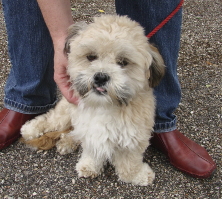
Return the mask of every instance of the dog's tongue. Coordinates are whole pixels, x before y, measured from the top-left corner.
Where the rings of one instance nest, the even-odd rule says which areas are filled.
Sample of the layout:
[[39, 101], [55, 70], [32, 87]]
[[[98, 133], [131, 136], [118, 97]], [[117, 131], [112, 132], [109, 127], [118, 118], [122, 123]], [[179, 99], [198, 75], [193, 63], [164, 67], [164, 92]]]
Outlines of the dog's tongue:
[[97, 87], [96, 89], [101, 92], [104, 92], [106, 90], [100, 87]]

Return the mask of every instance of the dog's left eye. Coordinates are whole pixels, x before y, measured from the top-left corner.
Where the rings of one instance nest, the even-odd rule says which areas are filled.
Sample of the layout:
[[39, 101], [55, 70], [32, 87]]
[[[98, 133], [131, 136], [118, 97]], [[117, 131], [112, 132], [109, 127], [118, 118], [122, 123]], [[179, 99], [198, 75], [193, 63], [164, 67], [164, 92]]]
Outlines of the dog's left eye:
[[128, 61], [124, 59], [122, 60], [117, 61], [117, 64], [121, 66], [122, 67], [126, 66], [127, 64], [128, 66]]
[[98, 57], [95, 55], [88, 55], [87, 57], [88, 61], [92, 62], [93, 61], [97, 59]]

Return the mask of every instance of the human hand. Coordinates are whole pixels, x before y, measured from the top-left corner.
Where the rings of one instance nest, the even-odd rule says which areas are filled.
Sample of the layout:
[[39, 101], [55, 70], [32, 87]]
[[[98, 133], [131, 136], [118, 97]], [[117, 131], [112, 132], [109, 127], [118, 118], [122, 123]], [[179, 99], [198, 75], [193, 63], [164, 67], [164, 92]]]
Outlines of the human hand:
[[58, 86], [62, 94], [67, 100], [69, 102], [74, 104], [78, 104], [78, 97], [77, 99], [74, 95], [74, 91], [71, 89], [70, 88], [71, 84], [69, 81], [69, 77], [67, 73], [68, 59], [63, 50], [64, 46], [64, 42], [61, 42], [61, 45], [57, 43], [56, 46], [54, 43], [54, 52], [55, 50], [54, 59], [54, 79]]
[[37, 0], [44, 19], [48, 28], [53, 41], [54, 49], [55, 52], [54, 57], [54, 79], [64, 97], [71, 103], [77, 104], [78, 103], [78, 99], [74, 97], [74, 91], [70, 89], [70, 86], [69, 77], [66, 72], [67, 64], [68, 66], [68, 61], [66, 56], [63, 52], [66, 36], [67, 38], [67, 30], [69, 26], [73, 24], [73, 22], [71, 10], [70, 0], [46, 0], [48, 1], [42, 0]]

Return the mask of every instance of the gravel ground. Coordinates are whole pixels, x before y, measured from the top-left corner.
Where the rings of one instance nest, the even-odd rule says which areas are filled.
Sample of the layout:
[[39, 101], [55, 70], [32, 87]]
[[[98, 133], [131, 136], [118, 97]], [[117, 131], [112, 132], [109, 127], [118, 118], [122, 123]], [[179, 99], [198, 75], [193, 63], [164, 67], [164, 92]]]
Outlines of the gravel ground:
[[[183, 174], [171, 166], [163, 154], [149, 147], [144, 157], [145, 161], [149, 163], [156, 173], [156, 178], [153, 185], [146, 187], [140, 187], [120, 182], [115, 174], [113, 166], [107, 165], [104, 174], [95, 179], [78, 179], [74, 168], [81, 151], [75, 153], [63, 156], [59, 155], [54, 149], [46, 152], [40, 151], [31, 151], [18, 142], [0, 152], [0, 198], [81, 198], [151, 198], [160, 199], [164, 198], [213, 199], [222, 198], [221, 182], [222, 170], [222, 160], [221, 153], [222, 149], [221, 122], [221, 74], [222, 70], [221, 25], [222, 24], [221, 11], [222, 5], [221, 0], [190, 0], [185, 2], [184, 9], [184, 15], [178, 73], [180, 78], [182, 90], [182, 100], [179, 107], [176, 112], [179, 121], [178, 128], [186, 135], [205, 147], [217, 163], [218, 169], [213, 177], [205, 180], [195, 179]], [[106, 13], [110, 14], [115, 13], [114, 0], [72, 0], [73, 16], [75, 20], [81, 20], [92, 21], [91, 17], [100, 15], [102, 10]], [[3, 108], [2, 100], [4, 96], [3, 91], [6, 79], [10, 69], [10, 64], [7, 53], [7, 36], [2, 11], [2, 7], [0, 6], [0, 89], [0, 109]]]

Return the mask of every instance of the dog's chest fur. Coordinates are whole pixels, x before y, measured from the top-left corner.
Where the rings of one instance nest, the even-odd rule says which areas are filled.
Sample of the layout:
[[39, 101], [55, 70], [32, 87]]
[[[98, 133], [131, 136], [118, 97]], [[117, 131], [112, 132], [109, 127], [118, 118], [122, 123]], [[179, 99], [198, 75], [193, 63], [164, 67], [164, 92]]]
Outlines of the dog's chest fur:
[[[147, 147], [147, 143], [150, 136], [151, 129], [149, 129], [153, 126], [154, 108], [154, 99], [150, 93], [148, 93], [149, 97], [145, 95], [142, 98], [140, 97], [127, 105], [129, 106], [117, 107], [110, 105], [110, 107], [84, 107], [83, 104], [78, 107], [76, 117], [71, 116], [73, 117], [72, 123], [74, 127], [74, 131], [72, 133], [75, 139], [77, 139], [81, 141], [84, 148], [88, 148], [91, 153], [98, 157], [102, 155], [108, 157], [106, 158], [111, 158], [112, 154], [116, 149], [121, 150], [128, 149], [132, 150], [136, 147], [140, 147], [142, 148]], [[144, 145], [139, 145], [144, 139]]]

